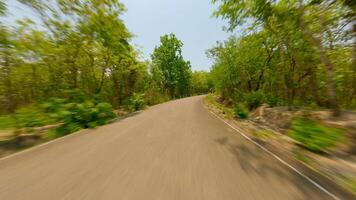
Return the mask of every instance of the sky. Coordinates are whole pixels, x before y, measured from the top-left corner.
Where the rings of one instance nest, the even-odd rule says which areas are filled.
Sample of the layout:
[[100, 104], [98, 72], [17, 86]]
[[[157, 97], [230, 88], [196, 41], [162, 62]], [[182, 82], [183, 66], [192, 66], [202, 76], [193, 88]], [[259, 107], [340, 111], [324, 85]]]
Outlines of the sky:
[[[127, 27], [134, 35], [132, 42], [143, 54], [143, 59], [149, 59], [155, 47], [159, 45], [161, 36], [165, 34], [174, 33], [183, 43], [183, 57], [191, 62], [193, 70], [209, 70], [212, 64], [212, 60], [208, 59], [205, 53], [207, 49], [211, 48], [215, 45], [217, 41], [222, 41], [228, 38], [230, 34], [222, 30], [223, 26], [228, 25], [226, 21], [212, 17], [212, 14], [217, 6], [211, 4], [211, 0], [120, 0], [126, 7], [127, 11], [122, 17]], [[7, 0], [9, 11], [9, 23], [13, 23], [12, 19], [28, 15], [32, 12], [21, 8], [15, 0]]]
[[191, 61], [193, 70], [209, 70], [213, 62], [207, 58], [205, 53], [207, 49], [212, 48], [216, 43], [216, 41], [222, 41], [228, 38], [229, 34], [222, 30], [223, 26], [228, 22], [211, 17], [215, 6], [211, 4], [211, 0], [122, 0], [128, 11], [124, 14], [123, 18], [128, 28], [135, 36], [132, 43], [137, 46], [143, 53], [145, 58], [149, 58], [155, 46], [159, 45], [160, 36], [165, 34], [174, 33], [183, 43], [183, 55], [185, 59]]

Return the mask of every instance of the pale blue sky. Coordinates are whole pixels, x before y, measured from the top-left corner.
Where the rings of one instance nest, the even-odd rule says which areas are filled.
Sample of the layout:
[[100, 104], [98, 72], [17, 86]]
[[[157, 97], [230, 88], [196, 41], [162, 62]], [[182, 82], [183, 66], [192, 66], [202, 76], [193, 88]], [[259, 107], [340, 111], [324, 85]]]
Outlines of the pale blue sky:
[[159, 44], [159, 39], [162, 34], [173, 33], [184, 43], [183, 52], [184, 58], [191, 61], [194, 70], [208, 70], [211, 65], [211, 61], [205, 56], [205, 51], [215, 45], [216, 41], [220, 41], [224, 40], [228, 37], [229, 33], [224, 32], [222, 28], [226, 23], [211, 16], [214, 10], [214, 5], [212, 5], [210, 0], [122, 0], [128, 10], [123, 17], [130, 31], [136, 35], [132, 42], [143, 51], [145, 57], [148, 58], [155, 46]]
[[[211, 62], [206, 56], [205, 51], [214, 46], [217, 41], [225, 40], [230, 34], [223, 31], [222, 28], [227, 22], [211, 17], [215, 6], [211, 4], [211, 0], [121, 0], [125, 5], [128, 11], [124, 14], [123, 18], [128, 28], [135, 36], [131, 42], [142, 51], [144, 59], [149, 59], [152, 52], [155, 46], [159, 45], [159, 37], [164, 34], [174, 33], [184, 44], [183, 51], [183, 55], [186, 60], [190, 60], [192, 64], [193, 70], [208, 70], [211, 66]], [[24, 15], [29, 16], [31, 12], [20, 7], [15, 0], [7, 0], [9, 9], [8, 23], [14, 23], [13, 19]]]

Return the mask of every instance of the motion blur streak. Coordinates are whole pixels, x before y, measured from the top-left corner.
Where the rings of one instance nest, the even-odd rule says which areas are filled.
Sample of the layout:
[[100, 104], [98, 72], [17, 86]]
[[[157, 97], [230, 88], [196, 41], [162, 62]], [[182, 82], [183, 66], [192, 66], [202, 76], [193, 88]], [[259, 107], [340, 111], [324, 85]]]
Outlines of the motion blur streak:
[[265, 200], [272, 199], [315, 199], [326, 200], [332, 198], [319, 190], [299, 175], [282, 165], [269, 155], [256, 146], [237, 134], [233, 134], [233, 130], [210, 114], [203, 106], [201, 101], [203, 97], [199, 96], [179, 100], [155, 106], [137, 115], [119, 122], [78, 134], [62, 140], [4, 160], [0, 161], [0, 199], [36, 199], [148, 199], [172, 199], [197, 200], [222, 199], [226, 200], [247, 199]]

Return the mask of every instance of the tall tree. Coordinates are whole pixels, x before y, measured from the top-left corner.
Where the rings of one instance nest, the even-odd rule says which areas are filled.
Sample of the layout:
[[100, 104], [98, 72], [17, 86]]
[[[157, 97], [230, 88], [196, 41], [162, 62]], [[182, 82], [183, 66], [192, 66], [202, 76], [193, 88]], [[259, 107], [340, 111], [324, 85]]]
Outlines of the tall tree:
[[[308, 56], [302, 52], [303, 48], [309, 46], [315, 48], [315, 53], [312, 52], [313, 58], [319, 58], [322, 65], [324, 65], [325, 79], [328, 103], [329, 107], [333, 108], [335, 116], [338, 114], [337, 87], [335, 79], [339, 76], [335, 75], [339, 70], [339, 66], [334, 66], [335, 62], [330, 60], [330, 52], [335, 51], [336, 48], [345, 48], [345, 40], [347, 37], [347, 24], [351, 23], [343, 20], [350, 12], [342, 6], [343, 1], [284, 1], [254, 0], [249, 2], [237, 0], [213, 0], [214, 4], [220, 2], [219, 8], [214, 14], [230, 21], [228, 30], [233, 30], [242, 27], [242, 25], [251, 25], [247, 27], [253, 32], [266, 31], [271, 35], [265, 38], [270, 38], [274, 37], [277, 42], [280, 53], [280, 57], [281, 63], [284, 63], [284, 68], [289, 67], [288, 71], [297, 73], [305, 71], [305, 76], [303, 75], [293, 81], [293, 75], [285, 71], [289, 75], [285, 77], [285, 81], [287, 89], [287, 93], [290, 98], [294, 97], [302, 80], [310, 76], [315, 78], [318, 64], [313, 61], [312, 64], [305, 62]], [[318, 95], [314, 97], [320, 102]], [[314, 80], [314, 84], [318, 83]]]
[[[47, 100], [52, 97], [61, 97], [66, 95], [66, 90], [80, 90], [92, 96], [99, 96], [115, 106], [121, 106], [130, 99], [135, 92], [142, 92], [144, 88], [143, 80], [147, 74], [147, 65], [139, 60], [139, 54], [130, 44], [131, 34], [120, 17], [125, 10], [124, 5], [117, 0], [90, 0], [86, 1], [68, 0], [56, 0], [52, 1], [36, 0], [18, 0], [24, 5], [38, 15], [35, 21], [30, 18], [19, 18], [17, 26], [11, 27], [1, 26], [0, 38], [1, 52], [0, 59], [1, 65], [0, 69], [2, 77], [0, 83], [0, 100], [4, 106], [0, 106], [0, 110], [6, 109], [8, 113], [20, 106]], [[5, 14], [2, 8], [4, 4], [0, 4], [1, 13]]]
[[152, 61], [154, 69], [155, 75], [153, 76], [160, 76], [160, 80], [158, 81], [162, 83], [162, 89], [169, 94], [171, 98], [184, 97], [190, 95], [191, 79], [191, 69], [190, 62], [183, 59], [182, 53], [182, 49], [183, 43], [173, 34], [165, 35], [160, 38], [161, 43], [160, 46], [156, 47], [152, 55]]

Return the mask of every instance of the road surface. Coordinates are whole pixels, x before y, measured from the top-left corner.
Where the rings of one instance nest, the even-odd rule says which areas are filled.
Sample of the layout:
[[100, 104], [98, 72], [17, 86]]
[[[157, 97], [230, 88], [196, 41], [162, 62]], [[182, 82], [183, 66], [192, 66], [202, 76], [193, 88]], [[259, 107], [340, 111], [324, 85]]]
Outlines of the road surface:
[[274, 158], [237, 134], [225, 124], [210, 113], [202, 104], [202, 96], [173, 101], [152, 107], [142, 113], [109, 125], [70, 136], [15, 156], [0, 160], [0, 200], [49, 200], [64, 199], [77, 200], [84, 199], [101, 200], [201, 200], [304, 200], [327, 200], [331, 198], [308, 182], [299, 175], [284, 166]]

